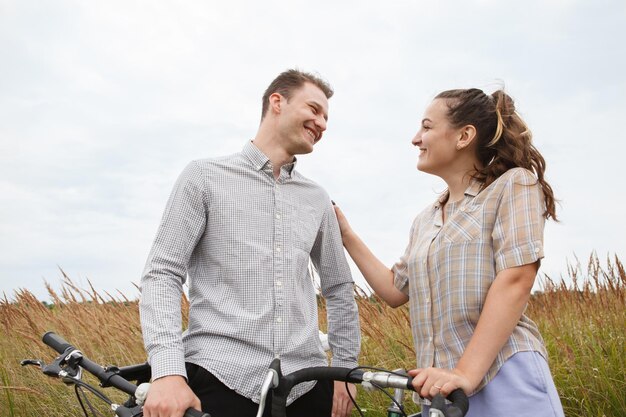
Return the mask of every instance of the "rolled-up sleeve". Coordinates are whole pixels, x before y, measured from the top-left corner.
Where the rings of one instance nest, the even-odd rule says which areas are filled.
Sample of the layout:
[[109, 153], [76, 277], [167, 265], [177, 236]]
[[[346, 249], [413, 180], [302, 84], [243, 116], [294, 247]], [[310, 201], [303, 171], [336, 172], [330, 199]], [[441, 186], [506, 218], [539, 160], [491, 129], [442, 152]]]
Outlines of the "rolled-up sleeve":
[[321, 291], [327, 303], [327, 308], [329, 343], [333, 354], [332, 365], [351, 368], [357, 366], [358, 357], [360, 350], [360, 334], [358, 310], [354, 297], [354, 285], [349, 266], [346, 259], [339, 228], [333, 208], [329, 201], [315, 242], [311, 252], [311, 259], [320, 277]]
[[532, 263], [543, 258], [543, 234], [545, 219], [543, 215], [544, 207], [540, 185], [532, 173], [524, 169], [516, 169], [514, 173], [508, 180], [498, 205], [496, 220], [492, 234], [496, 273], [504, 269], [520, 266]]
[[188, 263], [195, 246], [204, 232], [208, 207], [201, 170], [195, 162], [191, 162], [180, 175], [170, 196], [145, 267], [141, 281], [140, 317], [144, 342], [151, 366], [153, 379], [169, 375], [181, 375], [186, 377], [182, 339], [181, 301], [183, 291], [182, 286], [186, 280]]
[[394, 275], [393, 282], [395, 287], [409, 297], [409, 278], [408, 261], [413, 245], [413, 237], [415, 229], [415, 225], [416, 219], [413, 224], [411, 228], [409, 238], [409, 242], [404, 253], [391, 269]]

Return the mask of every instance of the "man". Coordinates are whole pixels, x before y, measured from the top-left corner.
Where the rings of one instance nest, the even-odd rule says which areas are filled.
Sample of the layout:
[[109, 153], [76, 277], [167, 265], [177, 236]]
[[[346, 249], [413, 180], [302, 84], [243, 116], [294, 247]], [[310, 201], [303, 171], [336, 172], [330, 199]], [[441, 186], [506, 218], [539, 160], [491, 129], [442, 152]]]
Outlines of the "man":
[[[313, 75], [296, 70], [280, 73], [264, 93], [261, 124], [253, 141], [247, 143], [240, 153], [220, 158], [192, 161], [181, 174], [170, 197], [142, 278], [140, 310], [143, 335], [152, 368], [153, 381], [144, 410], [145, 417], [178, 417], [190, 406], [208, 412], [213, 416], [256, 416], [261, 385], [271, 359], [280, 357], [284, 374], [306, 367], [328, 364], [319, 340], [316, 295], [307, 265], [310, 258], [320, 277], [322, 295], [327, 299], [329, 338], [334, 366], [355, 367], [360, 345], [357, 307], [353, 295], [353, 283], [344, 254], [339, 229], [329, 197], [321, 187], [304, 177], [295, 169], [296, 155], [310, 153], [325, 131], [328, 115], [328, 99], [334, 94], [329, 85]], [[343, 383], [318, 382], [297, 385], [288, 399], [288, 416], [303, 416], [332, 416], [347, 417], [352, 407]], [[190, 311], [188, 328], [182, 335], [180, 306], [183, 284], [189, 276]], [[357, 390], [350, 386], [353, 397]]]

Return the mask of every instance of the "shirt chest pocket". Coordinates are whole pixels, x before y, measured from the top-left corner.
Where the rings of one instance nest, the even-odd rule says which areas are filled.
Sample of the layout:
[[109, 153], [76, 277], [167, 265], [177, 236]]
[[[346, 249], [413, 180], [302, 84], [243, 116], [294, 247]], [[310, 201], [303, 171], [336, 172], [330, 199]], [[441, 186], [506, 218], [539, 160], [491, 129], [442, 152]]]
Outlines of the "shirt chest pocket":
[[474, 205], [468, 205], [459, 208], [444, 224], [443, 234], [444, 240], [450, 243], [462, 243], [480, 239], [482, 234], [483, 216], [483, 212], [480, 206]]
[[306, 253], [310, 253], [316, 238], [319, 227], [319, 223], [316, 216], [314, 207], [308, 206], [302, 206], [298, 207], [294, 205], [289, 205], [290, 216], [289, 217], [289, 240], [295, 248], [305, 251]]

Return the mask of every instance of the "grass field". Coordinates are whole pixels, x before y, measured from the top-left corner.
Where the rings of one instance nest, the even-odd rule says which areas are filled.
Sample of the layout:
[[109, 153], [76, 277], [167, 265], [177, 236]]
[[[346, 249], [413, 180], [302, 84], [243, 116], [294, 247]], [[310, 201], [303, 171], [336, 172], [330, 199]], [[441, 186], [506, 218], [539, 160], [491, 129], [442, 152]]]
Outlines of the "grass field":
[[[45, 331], [54, 330], [81, 349], [87, 356], [99, 363], [123, 365], [145, 361], [136, 301], [100, 293], [93, 289], [76, 288], [68, 279], [60, 292], [49, 289], [53, 304], [45, 306], [27, 290], [20, 290], [11, 297], [0, 301], [0, 416], [75, 416], [82, 415], [73, 390], [59, 381], [46, 377], [34, 368], [21, 368], [19, 362], [26, 358], [40, 358], [50, 362], [54, 353], [39, 340]], [[603, 264], [596, 256], [591, 256], [586, 270], [580, 267], [569, 267], [565, 279], [553, 280], [548, 277], [541, 277], [542, 290], [533, 295], [527, 313], [538, 323], [548, 347], [550, 364], [567, 416], [596, 416], [617, 417], [626, 415], [626, 273], [619, 259], [607, 259]], [[414, 358], [407, 307], [392, 309], [357, 288], [356, 295], [360, 311], [363, 340], [360, 363], [389, 369], [413, 367]], [[358, 402], [368, 416], [385, 416], [390, 400], [379, 393], [359, 392]], [[323, 302], [320, 306], [321, 328], [325, 328]], [[187, 312], [187, 301], [183, 300], [182, 311]], [[415, 406], [409, 406], [408, 411], [416, 411]], [[123, 396], [110, 395], [120, 401]]]

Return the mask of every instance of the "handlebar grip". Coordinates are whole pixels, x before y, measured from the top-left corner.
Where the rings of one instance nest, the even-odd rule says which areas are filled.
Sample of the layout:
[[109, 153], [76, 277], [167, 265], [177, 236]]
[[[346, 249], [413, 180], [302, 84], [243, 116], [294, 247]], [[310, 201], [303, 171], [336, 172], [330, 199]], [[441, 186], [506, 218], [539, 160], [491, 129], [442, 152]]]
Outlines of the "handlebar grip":
[[187, 409], [184, 415], [184, 417], [211, 417], [210, 414], [202, 412], [192, 408], [188, 408], [190, 409]]
[[42, 340], [45, 344], [49, 346], [59, 353], [62, 354], [69, 348], [75, 349], [75, 347], [69, 343], [64, 339], [62, 337], [51, 331], [50, 331], [43, 334]]
[[469, 409], [469, 402], [468, 398], [462, 389], [457, 388], [445, 398], [452, 403], [446, 406], [444, 398], [441, 394], [436, 394], [431, 403], [431, 410], [435, 409], [439, 410], [447, 417], [464, 417]]
[[446, 413], [447, 417], [461, 417], [465, 416], [468, 411], [469, 407], [469, 402], [468, 398], [464, 392], [461, 388], [457, 388], [446, 397], [451, 403], [448, 407]]

